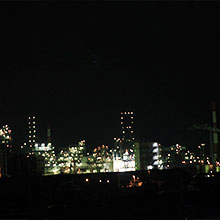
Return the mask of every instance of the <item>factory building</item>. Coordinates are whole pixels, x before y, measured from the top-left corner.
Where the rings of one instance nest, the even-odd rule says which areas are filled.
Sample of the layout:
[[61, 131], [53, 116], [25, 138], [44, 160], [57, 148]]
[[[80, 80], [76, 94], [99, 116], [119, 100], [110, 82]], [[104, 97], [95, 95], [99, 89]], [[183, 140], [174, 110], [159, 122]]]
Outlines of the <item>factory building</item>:
[[138, 170], [146, 170], [156, 168], [162, 169], [163, 167], [163, 163], [161, 159], [160, 150], [160, 144], [159, 144], [156, 142], [136, 142], [134, 143], [135, 161], [135, 169]]

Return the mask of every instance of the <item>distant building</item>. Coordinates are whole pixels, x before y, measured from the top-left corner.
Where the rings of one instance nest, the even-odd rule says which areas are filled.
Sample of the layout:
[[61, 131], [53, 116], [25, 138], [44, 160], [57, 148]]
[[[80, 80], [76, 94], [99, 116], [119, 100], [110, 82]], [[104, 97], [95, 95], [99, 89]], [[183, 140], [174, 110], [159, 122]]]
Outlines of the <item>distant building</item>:
[[56, 174], [60, 172], [58, 165], [57, 167], [57, 162], [55, 153], [54, 148], [50, 143], [46, 145], [44, 143], [40, 144], [38, 144], [36, 143], [32, 151], [28, 156], [30, 155], [30, 156], [34, 155], [36, 159], [36, 170], [38, 173], [45, 174], [51, 174], [49, 173]]
[[122, 145], [124, 153], [126, 149], [129, 150], [129, 149], [133, 149], [134, 145], [135, 138], [134, 137], [134, 113], [131, 111], [122, 111], [121, 114], [120, 126], [121, 128], [121, 135]]
[[133, 149], [130, 149], [130, 151], [126, 150], [123, 154], [122, 157], [118, 157], [116, 153], [116, 156], [114, 155], [112, 163], [113, 163], [113, 172], [120, 172], [135, 171], [135, 157], [133, 151]]
[[28, 145], [30, 148], [30, 153], [35, 145], [36, 141], [36, 117], [34, 116], [29, 116], [28, 119]]
[[12, 146], [11, 143], [12, 139], [11, 134], [11, 130], [10, 130], [8, 125], [6, 125], [1, 128], [3, 129], [0, 129], [0, 177], [4, 176], [8, 176], [8, 161], [9, 155], [12, 150]]
[[97, 172], [112, 172], [113, 168], [112, 167], [112, 150], [110, 150], [108, 146], [104, 145], [100, 146], [99, 146], [93, 150], [92, 154], [88, 157], [88, 162], [90, 172], [96, 173]]
[[146, 170], [154, 168], [157, 168], [162, 169], [163, 167], [163, 163], [161, 159], [160, 150], [160, 144], [159, 144], [156, 142], [135, 142], [134, 146], [135, 156], [135, 166], [136, 170]]
[[198, 164], [205, 164], [206, 162], [209, 163], [208, 159], [207, 161], [206, 161], [198, 156], [194, 155], [196, 154], [194, 153], [189, 150], [187, 150], [187, 147], [179, 144], [175, 144], [170, 146], [161, 148], [161, 160], [162, 158], [164, 168], [166, 169], [170, 168], [185, 167], [190, 165], [190, 166]]
[[60, 148], [57, 158], [58, 165], [62, 173], [80, 173], [85, 171], [86, 170], [85, 159], [86, 149], [85, 140], [83, 140], [79, 142], [75, 145], [71, 145], [68, 147], [64, 148]]

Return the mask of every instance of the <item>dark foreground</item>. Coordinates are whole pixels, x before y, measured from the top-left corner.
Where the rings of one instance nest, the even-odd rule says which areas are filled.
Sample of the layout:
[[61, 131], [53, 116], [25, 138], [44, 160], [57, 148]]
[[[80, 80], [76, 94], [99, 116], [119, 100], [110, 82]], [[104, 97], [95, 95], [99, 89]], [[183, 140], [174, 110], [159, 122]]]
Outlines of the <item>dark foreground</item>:
[[[57, 218], [68, 219], [181, 219], [185, 220], [194, 219], [220, 219], [220, 177], [219, 173], [207, 175], [197, 175], [196, 177], [182, 170], [169, 170], [165, 171], [152, 171], [149, 173], [146, 171], [123, 173], [83, 174], [71, 175], [19, 177], [13, 177], [0, 180], [1, 198], [0, 219], [10, 218], [37, 219]], [[141, 187], [126, 187], [134, 174], [143, 183]]]

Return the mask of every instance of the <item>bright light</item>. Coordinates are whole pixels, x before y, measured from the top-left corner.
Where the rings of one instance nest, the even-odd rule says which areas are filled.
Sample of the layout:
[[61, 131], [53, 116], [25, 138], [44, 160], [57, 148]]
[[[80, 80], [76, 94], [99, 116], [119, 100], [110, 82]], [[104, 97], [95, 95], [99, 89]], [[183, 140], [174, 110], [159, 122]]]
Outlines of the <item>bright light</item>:
[[153, 153], [157, 153], [158, 152], [158, 148], [155, 148], [153, 151]]
[[153, 167], [154, 166], [150, 165], [148, 166], [147, 167], [148, 171], [149, 170], [153, 169]]
[[153, 147], [158, 147], [158, 143], [156, 142], [154, 142], [153, 145]]
[[89, 179], [87, 178], [84, 180], [87, 182], [89, 182]]
[[154, 161], [153, 165], [158, 165], [158, 160], [157, 160], [155, 161]]
[[107, 184], [108, 183], [111, 181], [107, 180]]
[[158, 158], [158, 155], [154, 155], [153, 158], [155, 160], [159, 159]]

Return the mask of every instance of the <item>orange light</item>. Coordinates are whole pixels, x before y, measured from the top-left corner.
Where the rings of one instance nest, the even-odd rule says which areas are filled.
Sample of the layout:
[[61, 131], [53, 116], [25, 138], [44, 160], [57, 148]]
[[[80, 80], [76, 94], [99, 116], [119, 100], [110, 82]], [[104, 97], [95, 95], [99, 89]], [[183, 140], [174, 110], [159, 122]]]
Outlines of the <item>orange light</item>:
[[138, 182], [138, 186], [141, 187], [143, 183], [144, 182]]

